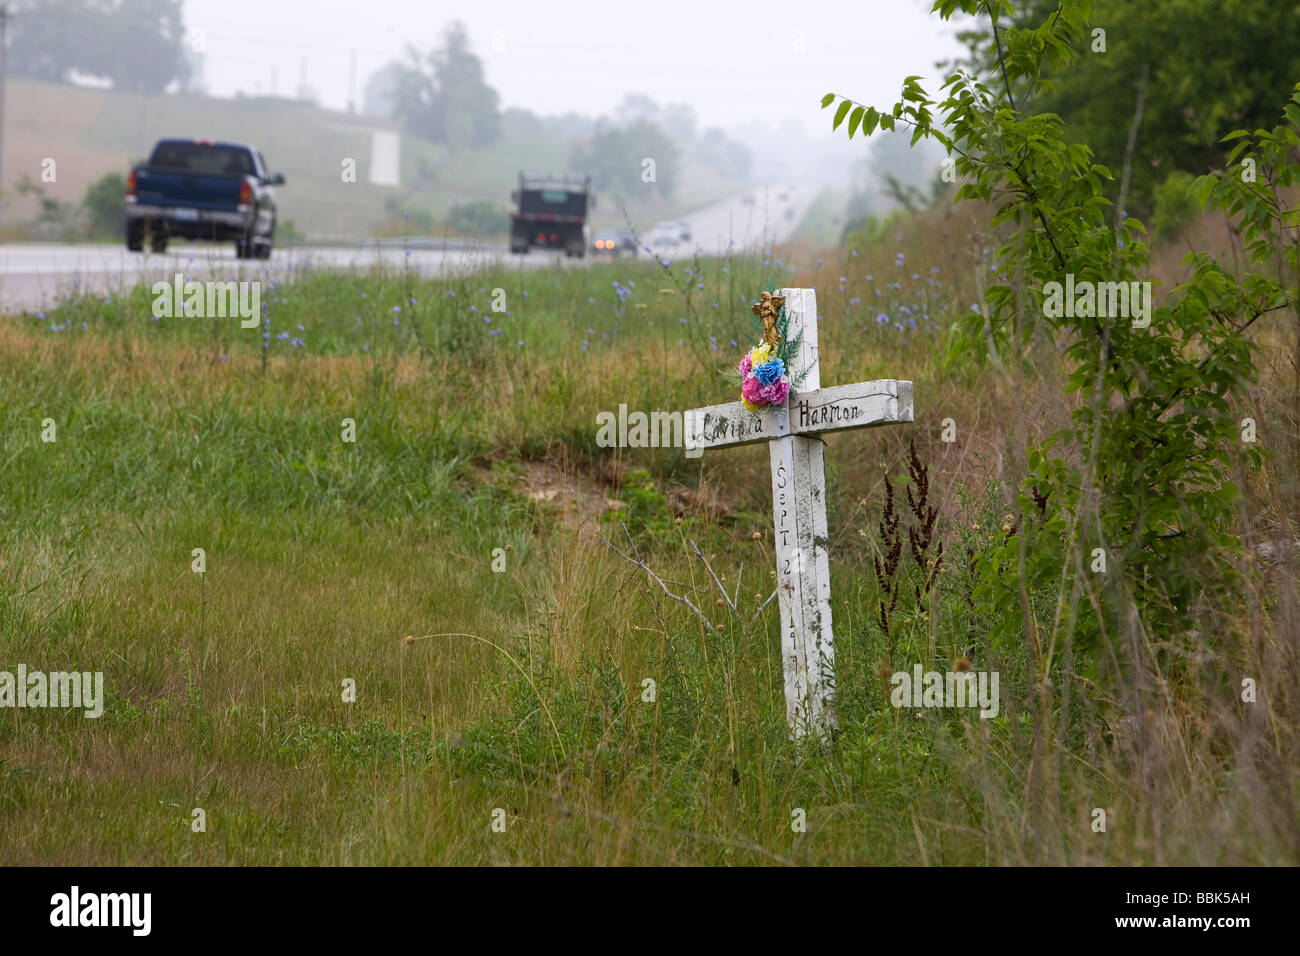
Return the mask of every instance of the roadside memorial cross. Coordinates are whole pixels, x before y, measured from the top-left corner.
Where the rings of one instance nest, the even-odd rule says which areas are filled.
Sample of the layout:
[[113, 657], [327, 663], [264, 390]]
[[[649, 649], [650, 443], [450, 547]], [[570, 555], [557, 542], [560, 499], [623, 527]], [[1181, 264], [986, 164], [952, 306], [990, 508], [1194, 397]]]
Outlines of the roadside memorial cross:
[[[784, 686], [790, 735], [795, 739], [810, 735], [826, 740], [836, 725], [834, 655], [828, 564], [823, 432], [913, 421], [912, 381], [882, 380], [824, 388], [820, 387], [815, 289], [783, 289], [788, 336], [793, 342], [802, 330], [798, 350], [789, 363], [790, 380], [799, 384], [782, 405], [767, 405], [752, 413], [739, 401], [689, 410], [683, 415], [686, 448], [706, 449], [768, 441], [772, 482], [778, 601], [781, 623]], [[764, 321], [765, 340], [771, 335], [766, 315]]]

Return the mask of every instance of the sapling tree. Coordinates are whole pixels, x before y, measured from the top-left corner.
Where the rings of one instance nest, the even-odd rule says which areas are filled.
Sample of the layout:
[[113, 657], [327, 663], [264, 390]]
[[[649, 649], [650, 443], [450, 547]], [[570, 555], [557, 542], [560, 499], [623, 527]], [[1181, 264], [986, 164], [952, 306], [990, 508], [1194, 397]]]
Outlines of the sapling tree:
[[[992, 226], [1007, 238], [997, 253], [997, 281], [987, 290], [988, 313], [964, 316], [958, 348], [968, 356], [998, 355], [1010, 374], [1045, 345], [1063, 342], [1069, 389], [1077, 398], [1072, 424], [1027, 451], [1014, 534], [979, 557], [980, 582], [975, 595], [998, 641], [1022, 641], [1043, 687], [1057, 636], [1079, 647], [1113, 648], [1150, 637], [1178, 638], [1205, 609], [1230, 607], [1239, 590], [1233, 557], [1240, 552], [1232, 521], [1236, 486], [1226, 478], [1241, 461], [1259, 467], [1259, 444], [1242, 444], [1239, 425], [1247, 390], [1257, 377], [1251, 331], [1264, 317], [1279, 314], [1295, 320], [1298, 297], [1297, 214], [1278, 194], [1296, 182], [1300, 85], [1284, 108], [1285, 122], [1272, 130], [1233, 132], [1229, 168], [1201, 177], [1195, 184], [1201, 201], [1233, 218], [1251, 258], [1250, 269], [1237, 275], [1203, 252], [1184, 258], [1189, 276], [1143, 316], [1135, 306], [1138, 294], [1150, 295], [1150, 260], [1142, 222], [1116, 214], [1102, 188], [1115, 177], [1084, 145], [1067, 143], [1059, 116], [1034, 111], [1034, 98], [1052, 72], [1066, 71], [1086, 41], [1088, 3], [1065, 0], [1036, 28], [1008, 26], [1015, 11], [1009, 0], [938, 0], [932, 9], [947, 21], [957, 12], [990, 19], [989, 77], [959, 69], [943, 80], [941, 100], [929, 95], [916, 76], [905, 78], [898, 103], [881, 110], [831, 92], [822, 101], [849, 135], [909, 129], [913, 140], [934, 139], [954, 158], [958, 201], [981, 200], [992, 208]], [[1060, 306], [1059, 288], [1074, 289], [1076, 281], [1085, 292]]]

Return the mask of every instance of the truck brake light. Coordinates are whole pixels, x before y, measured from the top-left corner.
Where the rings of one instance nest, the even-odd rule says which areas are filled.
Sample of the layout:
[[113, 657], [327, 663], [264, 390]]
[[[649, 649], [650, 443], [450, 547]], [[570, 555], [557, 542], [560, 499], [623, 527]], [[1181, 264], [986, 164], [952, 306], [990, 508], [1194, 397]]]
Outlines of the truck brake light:
[[137, 195], [137, 175], [134, 169], [129, 174], [126, 181], [126, 201], [131, 202], [136, 201]]
[[246, 180], [241, 182], [240, 189], [239, 206], [250, 206], [253, 201], [252, 189], [248, 181]]

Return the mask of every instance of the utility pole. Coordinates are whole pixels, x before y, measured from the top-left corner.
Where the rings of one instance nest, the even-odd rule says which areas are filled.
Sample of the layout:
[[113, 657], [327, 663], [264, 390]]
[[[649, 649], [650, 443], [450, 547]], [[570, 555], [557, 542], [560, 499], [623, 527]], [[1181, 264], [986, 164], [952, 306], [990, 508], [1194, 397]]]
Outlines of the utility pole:
[[355, 48], [350, 51], [349, 66], [349, 88], [348, 113], [356, 113], [356, 79], [357, 57], [357, 51]]
[[4, 194], [3, 167], [4, 96], [5, 90], [7, 31], [9, 12], [8, 3], [0, 3], [0, 221], [3, 220]]

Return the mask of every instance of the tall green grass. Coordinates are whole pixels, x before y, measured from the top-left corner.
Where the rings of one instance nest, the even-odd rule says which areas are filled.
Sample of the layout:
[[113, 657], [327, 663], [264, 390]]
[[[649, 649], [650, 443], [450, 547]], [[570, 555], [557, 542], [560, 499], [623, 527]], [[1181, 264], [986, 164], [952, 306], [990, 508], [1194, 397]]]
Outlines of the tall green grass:
[[[0, 710], [0, 847], [10, 863], [572, 863], [901, 864], [1285, 862], [1295, 857], [1281, 816], [1212, 759], [1156, 806], [1110, 729], [1105, 688], [1078, 705], [1095, 731], [1061, 741], [1058, 800], [1046, 816], [1029, 813], [1022, 791], [1033, 768], [1027, 678], [1016, 649], [987, 646], [967, 609], [966, 555], [1006, 535], [995, 394], [984, 394], [980, 374], [945, 364], [947, 330], [957, 311], [977, 305], [980, 252], [941, 258], [910, 234], [906, 242], [791, 266], [776, 249], [768, 257], [524, 272], [495, 268], [432, 282], [404, 273], [261, 275], [269, 327], [244, 331], [234, 319], [152, 319], [147, 288], [69, 299], [53, 311], [0, 324], [0, 668], [103, 670], [110, 698], [100, 721], [59, 710]], [[749, 346], [749, 304], [768, 279], [818, 287], [824, 383], [893, 376], [917, 381], [917, 425], [829, 437], [832, 584], [842, 732], [833, 749], [797, 753], [787, 740], [773, 584], [767, 449], [743, 447], [688, 461], [679, 450], [598, 449], [594, 415], [618, 407], [673, 410], [727, 398], [718, 372]], [[877, 530], [888, 474], [902, 503], [909, 437], [930, 474], [948, 560], [929, 601], [911, 596], [920, 571], [905, 554], [893, 646], [878, 625]], [[915, 664], [945, 672], [974, 645], [976, 668], [1001, 672], [1001, 714], [893, 708], [885, 677]], [[703, 611], [703, 621], [600, 539], [641, 558]], [[1042, 429], [1064, 410], [1047, 371], [1025, 380], [1043, 399]], [[939, 442], [939, 422], [959, 407], [974, 425], [957, 448]], [[1091, 832], [1093, 808], [1113, 810], [1108, 834]], [[693, 552], [694, 541], [728, 590], [725, 599]], [[207, 833], [191, 831], [192, 809], [206, 810]], [[192, 549], [202, 547], [208, 572], [191, 573]], [[341, 441], [343, 419], [356, 421], [356, 444]], [[57, 442], [40, 441], [44, 419], [55, 419]], [[492, 312], [493, 290], [505, 290], [506, 312]], [[355, 681], [356, 702], [343, 702], [344, 680]]]

